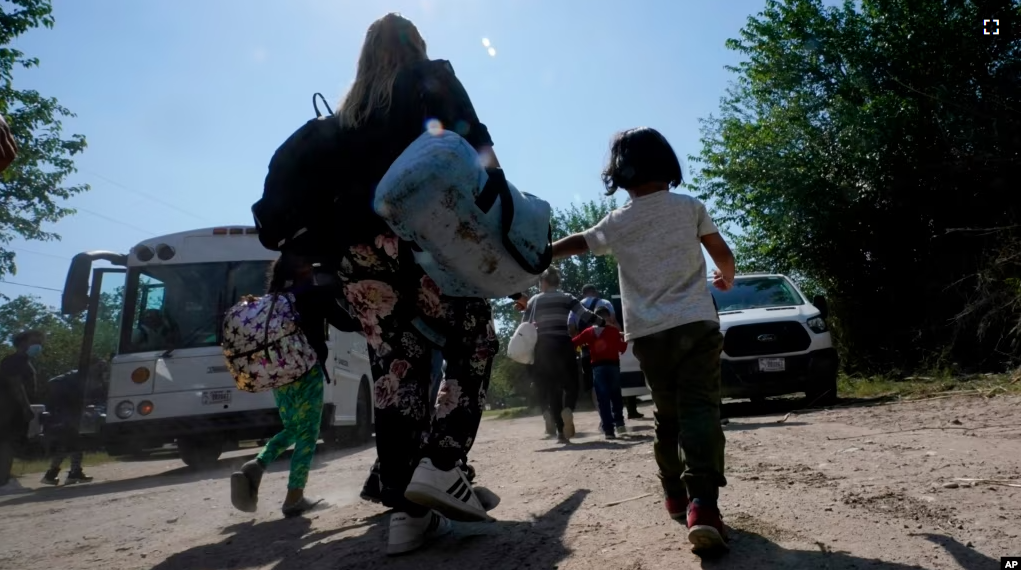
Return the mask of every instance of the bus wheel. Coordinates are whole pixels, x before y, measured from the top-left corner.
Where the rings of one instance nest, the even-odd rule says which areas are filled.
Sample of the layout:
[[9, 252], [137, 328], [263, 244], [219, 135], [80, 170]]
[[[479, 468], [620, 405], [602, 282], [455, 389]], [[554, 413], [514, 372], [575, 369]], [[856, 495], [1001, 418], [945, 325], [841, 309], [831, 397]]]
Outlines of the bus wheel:
[[205, 469], [214, 467], [222, 452], [223, 448], [223, 441], [218, 438], [182, 438], [177, 441], [177, 445], [180, 457], [185, 464], [194, 469]]
[[373, 413], [372, 396], [368, 381], [363, 380], [360, 385], [356, 405], [356, 426], [336, 427], [336, 440], [339, 447], [346, 447], [363, 445], [371, 439], [373, 431], [373, 424], [372, 419]]

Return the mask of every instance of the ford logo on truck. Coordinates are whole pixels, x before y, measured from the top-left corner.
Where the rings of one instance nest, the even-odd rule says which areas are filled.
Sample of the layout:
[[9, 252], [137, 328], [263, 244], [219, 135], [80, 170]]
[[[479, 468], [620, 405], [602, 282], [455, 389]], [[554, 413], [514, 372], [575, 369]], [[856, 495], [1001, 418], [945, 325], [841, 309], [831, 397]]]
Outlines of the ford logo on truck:
[[757, 336], [757, 340], [761, 342], [773, 342], [777, 340], [776, 335], [772, 334], [764, 334]]

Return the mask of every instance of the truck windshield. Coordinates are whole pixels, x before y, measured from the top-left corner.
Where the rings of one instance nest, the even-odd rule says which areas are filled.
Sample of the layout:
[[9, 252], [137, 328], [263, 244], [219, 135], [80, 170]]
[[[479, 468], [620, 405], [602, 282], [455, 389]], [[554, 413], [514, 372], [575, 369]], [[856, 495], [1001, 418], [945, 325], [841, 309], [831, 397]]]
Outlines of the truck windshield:
[[220, 344], [222, 315], [244, 295], [263, 295], [270, 261], [242, 261], [234, 262], [158, 265], [131, 268], [128, 272], [124, 323], [131, 325], [121, 330], [120, 353], [127, 353], [215, 346]]
[[802, 305], [804, 302], [799, 294], [785, 279], [778, 277], [749, 277], [736, 279], [731, 290], [724, 292], [711, 287], [711, 292], [720, 312], [738, 311], [754, 309]]

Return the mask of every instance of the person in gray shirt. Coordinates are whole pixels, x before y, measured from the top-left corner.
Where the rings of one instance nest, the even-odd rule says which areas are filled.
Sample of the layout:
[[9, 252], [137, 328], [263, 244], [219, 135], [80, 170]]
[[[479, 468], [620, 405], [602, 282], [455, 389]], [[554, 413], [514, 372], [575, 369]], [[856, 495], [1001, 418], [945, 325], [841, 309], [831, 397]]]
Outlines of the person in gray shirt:
[[549, 416], [554, 422], [559, 443], [568, 443], [575, 434], [573, 414], [579, 391], [579, 382], [576, 353], [568, 327], [568, 314], [576, 314], [584, 321], [604, 325], [603, 319], [585, 308], [575, 297], [558, 289], [561, 279], [559, 272], [551, 266], [540, 277], [540, 292], [529, 300], [523, 315], [523, 322], [533, 322], [537, 327], [538, 333], [533, 370], [536, 382], [545, 395], [545, 402]]

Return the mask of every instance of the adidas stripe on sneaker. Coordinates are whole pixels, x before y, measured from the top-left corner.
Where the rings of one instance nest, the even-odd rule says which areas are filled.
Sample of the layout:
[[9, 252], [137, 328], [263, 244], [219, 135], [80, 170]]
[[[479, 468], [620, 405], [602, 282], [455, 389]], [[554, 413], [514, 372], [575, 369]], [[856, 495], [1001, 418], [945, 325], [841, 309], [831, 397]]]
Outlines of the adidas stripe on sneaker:
[[444, 471], [435, 467], [429, 458], [421, 460], [414, 473], [411, 481], [406, 488], [405, 497], [414, 503], [431, 508], [452, 520], [465, 522], [492, 521], [461, 469], [456, 467], [448, 471]]

